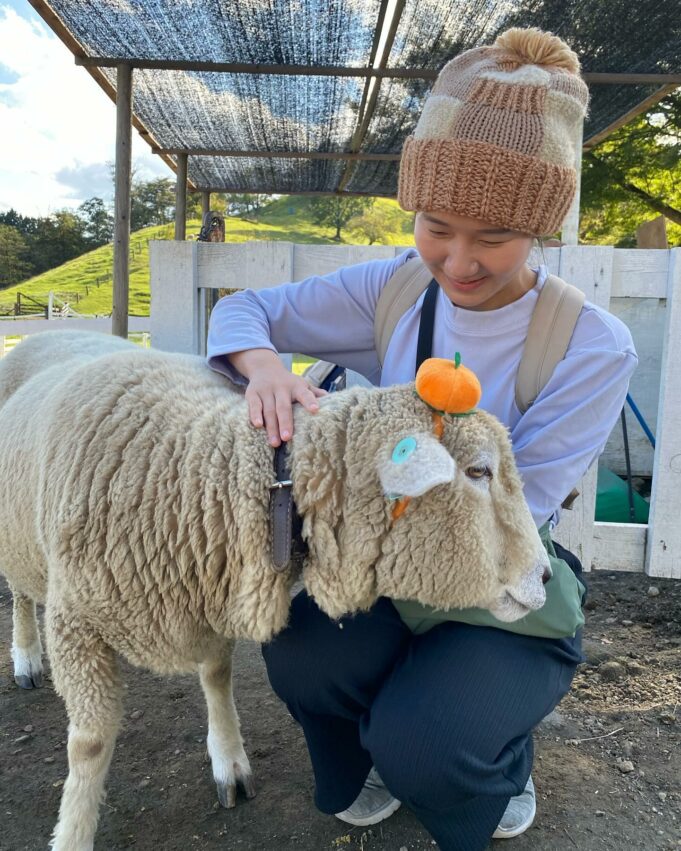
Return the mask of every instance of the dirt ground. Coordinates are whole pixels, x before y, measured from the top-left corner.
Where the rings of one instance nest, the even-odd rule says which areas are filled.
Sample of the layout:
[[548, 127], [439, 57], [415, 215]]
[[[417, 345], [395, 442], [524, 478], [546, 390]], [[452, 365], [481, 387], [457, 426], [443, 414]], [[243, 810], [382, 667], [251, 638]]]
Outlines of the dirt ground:
[[[538, 814], [534, 827], [508, 847], [514, 851], [559, 851], [608, 849], [634, 851], [681, 847], [681, 581], [659, 581], [635, 574], [592, 575], [584, 649], [589, 661], [579, 669], [571, 692], [537, 732], [537, 758], [533, 774], [538, 790]], [[197, 679], [190, 677], [167, 679], [128, 668], [126, 718], [114, 756], [95, 846], [97, 850], [188, 851], [192, 849], [330, 851], [398, 851], [433, 848], [435, 844], [405, 808], [374, 829], [346, 829], [340, 821], [317, 812], [311, 802], [312, 776], [302, 735], [268, 687], [257, 645], [242, 644], [237, 651], [235, 691], [247, 747], [258, 785], [258, 796], [230, 811], [219, 809], [205, 753], [205, 709]], [[66, 770], [66, 720], [63, 707], [48, 678], [44, 689], [24, 692], [14, 686], [10, 664], [11, 599], [6, 587], [0, 584], [0, 850], [9, 851], [45, 849], [55, 820]]]

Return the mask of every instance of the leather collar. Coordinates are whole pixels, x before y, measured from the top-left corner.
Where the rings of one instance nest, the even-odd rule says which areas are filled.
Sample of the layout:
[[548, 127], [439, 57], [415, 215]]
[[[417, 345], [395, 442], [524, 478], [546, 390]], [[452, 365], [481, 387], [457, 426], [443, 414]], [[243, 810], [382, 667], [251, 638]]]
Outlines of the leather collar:
[[275, 481], [270, 487], [270, 501], [269, 505], [272, 560], [273, 571], [281, 573], [288, 569], [293, 556], [301, 556], [307, 551], [301, 536], [302, 521], [296, 509], [292, 494], [292, 483], [287, 454], [287, 445], [283, 443], [274, 451], [274, 471]]

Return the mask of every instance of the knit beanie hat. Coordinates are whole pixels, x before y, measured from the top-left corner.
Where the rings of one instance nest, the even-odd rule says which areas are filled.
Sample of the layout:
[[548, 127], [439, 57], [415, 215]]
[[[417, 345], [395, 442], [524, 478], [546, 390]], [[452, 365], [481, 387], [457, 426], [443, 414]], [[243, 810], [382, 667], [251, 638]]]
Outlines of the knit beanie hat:
[[397, 199], [404, 210], [423, 211], [447, 211], [532, 235], [547, 235], [559, 230], [576, 192], [576, 157], [588, 101], [588, 89], [579, 75], [579, 58], [560, 38], [535, 28], [523, 29], [513, 28], [499, 36], [493, 45], [468, 50], [450, 61], [439, 74], [413, 134], [407, 138], [402, 151]]

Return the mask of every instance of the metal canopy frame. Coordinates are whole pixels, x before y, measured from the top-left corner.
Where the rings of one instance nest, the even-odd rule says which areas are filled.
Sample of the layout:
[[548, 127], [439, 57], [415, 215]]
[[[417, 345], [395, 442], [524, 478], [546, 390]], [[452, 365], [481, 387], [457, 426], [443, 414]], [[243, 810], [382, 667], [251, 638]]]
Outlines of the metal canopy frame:
[[[138, 69], [203, 71], [255, 75], [346, 77], [362, 78], [366, 80], [358, 115], [357, 125], [347, 152], [266, 151], [180, 147], [163, 148], [133, 111], [133, 125], [150, 146], [153, 153], [159, 155], [173, 171], [177, 172], [177, 157], [182, 155], [223, 157], [346, 160], [347, 164], [336, 191], [322, 194], [356, 194], [344, 191], [356, 161], [399, 161], [399, 155], [359, 153], [375, 109], [382, 79], [435, 80], [439, 71], [428, 68], [387, 68], [387, 62], [407, 0], [395, 0], [388, 32], [377, 61], [377, 55], [388, 12], [389, 0], [381, 0], [369, 61], [367, 67], [219, 62], [208, 62], [104, 56], [88, 56], [82, 46], [54, 12], [46, 0], [28, 0], [32, 6], [73, 53], [76, 64], [86, 69], [112, 100], [116, 103], [116, 91], [100, 69], [127, 67]], [[611, 133], [649, 108], [681, 84], [681, 73], [667, 73], [584, 72], [582, 76], [589, 85], [658, 85], [657, 90], [611, 124], [583, 142], [584, 150], [592, 148]], [[207, 187], [194, 185], [189, 179], [189, 191], [206, 191]]]
[[[29, 0], [30, 4], [73, 54], [76, 64], [85, 68], [117, 106], [116, 177], [116, 214], [114, 246], [114, 291], [113, 330], [122, 336], [127, 335], [127, 303], [130, 199], [130, 156], [131, 130], [133, 125], [150, 146], [177, 175], [176, 211], [186, 211], [186, 191], [202, 191], [202, 207], [208, 208], [211, 192], [254, 192], [286, 194], [276, 187], [242, 188], [198, 186], [188, 179], [188, 158], [199, 157], [342, 161], [344, 165], [335, 190], [295, 192], [304, 195], [352, 195], [378, 197], [395, 197], [375, 192], [350, 191], [346, 189], [361, 162], [398, 162], [400, 154], [362, 152], [361, 148], [375, 112], [382, 81], [386, 79], [433, 81], [439, 72], [431, 68], [388, 68], [387, 64], [407, 0], [381, 0], [367, 66], [284, 64], [254, 64], [239, 62], [211, 62], [87, 55], [84, 48], [45, 0]], [[283, 150], [246, 150], [222, 148], [163, 147], [135, 113], [132, 104], [132, 81], [135, 69], [283, 76], [309, 76], [365, 79], [364, 86], [349, 150], [336, 152]], [[599, 132], [583, 141], [583, 149], [587, 151], [624, 124], [648, 109], [681, 84], [681, 73], [584, 72], [582, 76], [589, 85], [612, 85], [659, 86], [654, 92]], [[177, 215], [175, 239], [185, 239], [184, 216]], [[117, 90], [102, 69], [117, 68]]]

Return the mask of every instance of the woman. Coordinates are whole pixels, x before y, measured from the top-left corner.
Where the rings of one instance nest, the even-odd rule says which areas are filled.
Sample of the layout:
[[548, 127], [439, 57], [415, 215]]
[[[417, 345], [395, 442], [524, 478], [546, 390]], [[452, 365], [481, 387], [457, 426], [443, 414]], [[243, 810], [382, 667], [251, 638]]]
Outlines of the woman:
[[[582, 594], [578, 561], [563, 549], [559, 560], [548, 535], [560, 504], [601, 451], [622, 407], [637, 357], [627, 328], [610, 314], [586, 302], [565, 356], [529, 410], [522, 415], [515, 403], [515, 380], [532, 312], [548, 272], [527, 265], [535, 237], [557, 232], [576, 192], [575, 147], [588, 98], [576, 55], [558, 38], [536, 30], [509, 30], [490, 47], [469, 50], [445, 65], [402, 152], [398, 198], [403, 208], [415, 211], [415, 248], [439, 286], [431, 354], [449, 358], [458, 350], [480, 379], [484, 393], [480, 405], [508, 425], [527, 500], [554, 564], [571, 578], [552, 594], [555, 620], [525, 618], [512, 626], [475, 611], [440, 613], [383, 598], [368, 612], [332, 623], [303, 592], [293, 602], [289, 627], [263, 650], [271, 683], [304, 731], [314, 770], [317, 808], [358, 826], [377, 823], [406, 802], [444, 851], [480, 851], [492, 837], [509, 838], [527, 830], [535, 815], [532, 730], [566, 693], [581, 655]], [[412, 381], [423, 297], [404, 313], [391, 339], [381, 371], [374, 347], [374, 313], [381, 289], [413, 251], [396, 258], [340, 269], [337, 273], [254, 293], [248, 291], [219, 302], [210, 321], [209, 363], [244, 383], [252, 425], [264, 428], [273, 447], [292, 437], [292, 403], [317, 411], [320, 392], [283, 368], [276, 351], [299, 351], [344, 365], [383, 385]]]

